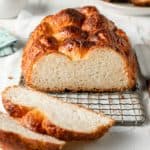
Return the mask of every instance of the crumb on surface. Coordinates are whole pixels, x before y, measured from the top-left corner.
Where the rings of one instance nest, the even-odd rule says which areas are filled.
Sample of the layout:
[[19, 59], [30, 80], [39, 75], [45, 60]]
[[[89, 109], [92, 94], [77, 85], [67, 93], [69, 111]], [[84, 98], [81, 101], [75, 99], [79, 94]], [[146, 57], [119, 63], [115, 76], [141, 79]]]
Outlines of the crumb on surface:
[[8, 76], [8, 79], [12, 80], [13, 78], [13, 76]]

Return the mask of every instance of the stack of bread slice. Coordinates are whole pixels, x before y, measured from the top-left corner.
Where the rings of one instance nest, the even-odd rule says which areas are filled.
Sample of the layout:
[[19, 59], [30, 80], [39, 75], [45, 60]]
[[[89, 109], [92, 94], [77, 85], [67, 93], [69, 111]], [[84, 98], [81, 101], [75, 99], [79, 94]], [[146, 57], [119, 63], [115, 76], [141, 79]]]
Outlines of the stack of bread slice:
[[43, 135], [38, 133], [36, 133], [24, 127], [18, 122], [7, 115], [2, 113], [0, 113], [0, 145], [3, 150], [58, 150], [62, 148], [64, 146], [65, 142], [57, 139], [53, 137], [47, 135]]
[[101, 113], [97, 113], [93, 111], [77, 105], [64, 102], [48, 95], [44, 93], [38, 92], [24, 87], [18, 86], [13, 86], [5, 89], [2, 94], [2, 99], [4, 107], [10, 116], [0, 113], [0, 138], [1, 144], [4, 149], [18, 150], [22, 149], [29, 150], [54, 150], [60, 149], [65, 145], [64, 141], [81, 140], [89, 140], [96, 139], [100, 137], [114, 124], [114, 120], [106, 116]]

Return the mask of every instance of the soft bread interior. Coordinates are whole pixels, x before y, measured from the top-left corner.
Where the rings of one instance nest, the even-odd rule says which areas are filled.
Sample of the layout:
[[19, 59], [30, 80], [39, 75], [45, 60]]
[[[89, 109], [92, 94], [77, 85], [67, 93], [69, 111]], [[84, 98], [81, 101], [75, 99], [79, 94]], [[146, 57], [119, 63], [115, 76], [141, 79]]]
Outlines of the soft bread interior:
[[66, 130], [67, 130], [84, 133], [92, 133], [101, 127], [106, 126], [110, 127], [113, 123], [112, 119], [110, 119], [110, 118], [86, 109], [73, 104], [65, 103], [59, 100], [42, 93], [34, 91], [21, 87], [14, 87], [8, 89], [3, 96], [3, 98], [9, 100], [14, 104], [21, 106], [27, 106], [25, 107], [35, 108], [42, 112], [48, 119], [51, 123]]
[[57, 139], [50, 136], [39, 134], [31, 131], [26, 128], [25, 128], [22, 126], [16, 121], [10, 117], [5, 114], [1, 113], [0, 114], [0, 130], [13, 133], [16, 134], [21, 135], [21, 136], [26, 138], [29, 139], [40, 141], [51, 143], [63, 145], [65, 144], [65, 142], [58, 140]]
[[125, 68], [126, 66], [124, 61], [121, 56], [116, 52], [110, 49], [104, 48], [102, 49], [96, 49], [90, 52], [84, 56], [84, 59], [76, 60], [72, 60], [70, 59], [66, 56], [62, 54], [55, 54], [55, 53], [47, 55], [43, 57], [36, 62], [33, 67], [33, 71], [31, 75], [31, 81], [33, 85], [33, 86], [37, 87], [41, 89], [47, 89], [55, 91], [62, 91], [66, 89], [72, 90], [75, 91], [92, 91], [97, 89], [103, 91], [113, 89], [120, 89], [128, 87], [128, 82], [127, 73], [125, 72]]

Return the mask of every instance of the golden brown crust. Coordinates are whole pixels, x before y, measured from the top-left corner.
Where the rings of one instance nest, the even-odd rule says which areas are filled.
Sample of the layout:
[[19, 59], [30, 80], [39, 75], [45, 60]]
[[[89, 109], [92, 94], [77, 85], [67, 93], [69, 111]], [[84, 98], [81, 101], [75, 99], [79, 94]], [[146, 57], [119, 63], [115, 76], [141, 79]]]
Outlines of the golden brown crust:
[[[29, 111], [24, 114], [20, 115], [17, 116], [15, 111], [16, 108], [21, 108], [21, 111], [24, 107], [26, 111], [26, 107], [18, 105], [14, 105], [11, 100], [6, 100], [8, 99], [5, 96], [5, 94], [10, 87], [9, 86], [2, 94], [2, 98], [4, 106], [6, 110], [11, 116], [16, 118], [16, 115], [17, 117], [19, 116], [18, 122], [19, 120], [21, 124], [26, 127], [33, 131], [39, 132], [40, 133], [44, 133], [55, 137], [61, 139], [68, 141], [75, 140], [89, 140], [96, 139], [102, 136], [103, 136], [103, 134], [107, 132], [109, 128], [115, 124], [115, 122], [113, 119], [109, 118], [110, 120], [109, 124], [105, 126], [101, 126], [91, 133], [77, 132], [65, 129], [58, 126], [52, 123], [52, 121], [48, 120], [48, 119], [41, 111], [36, 108], [29, 109], [27, 110]], [[93, 111], [92, 110], [85, 108], [79, 105], [76, 105], [76, 107], [81, 107], [89, 111]], [[101, 113], [94, 112], [103, 117], [105, 116]], [[17, 107], [11, 107], [11, 105]], [[62, 101], [60, 101], [63, 103], [66, 103]], [[7, 102], [9, 101], [9, 103]], [[70, 105], [72, 105], [71, 103]], [[15, 113], [13, 113], [14, 111]], [[8, 104], [10, 105], [7, 105]]]
[[77, 140], [75, 141], [82, 140], [91, 140], [99, 138], [103, 136], [108, 130], [113, 124], [114, 126], [114, 121], [113, 119], [109, 126], [102, 126], [98, 129], [92, 133], [86, 134], [88, 133], [76, 132], [68, 130], [65, 130], [57, 126], [56, 126], [50, 122], [51, 121], [45, 119], [42, 124], [43, 128], [45, 128], [47, 134], [52, 135], [59, 139], [66, 140], [64, 141], [68, 141]]
[[30, 129], [30, 130], [44, 134], [46, 133], [45, 129], [42, 127], [42, 123], [45, 118], [43, 112], [42, 114], [39, 110], [33, 109], [32, 110], [27, 112], [26, 114], [21, 116], [21, 120], [20, 118], [19, 120], [23, 126], [24, 126]]
[[[64, 91], [64, 89], [57, 88], [53, 89], [55, 88], [50, 89], [52, 88], [43, 88], [43, 89], [38, 87], [31, 84], [30, 85], [28, 84], [29, 87], [36, 90], [43, 92], [45, 92], [58, 93], [56, 92], [62, 93], [67, 91], [68, 92], [76, 93], [79, 92], [94, 92], [92, 93], [101, 92], [113, 92], [120, 91], [121, 92], [127, 90], [130, 88], [128, 87], [120, 88], [116, 88], [106, 89], [108, 90], [104, 89], [98, 89], [94, 88], [89, 90], [90, 89], [85, 89], [83, 90], [82, 88], [72, 89], [67, 89], [67, 87]], [[131, 87], [130, 89], [133, 90], [135, 89], [135, 87]], [[131, 80], [132, 84], [133, 84], [133, 83]]]
[[56, 144], [45, 142], [40, 141], [31, 139], [28, 139], [22, 136], [11, 132], [7, 132], [2, 130], [0, 130], [0, 143], [1, 147], [5, 150], [60, 150], [61, 148], [61, 146]]
[[20, 117], [24, 116], [27, 112], [31, 110], [31, 108], [24, 107], [13, 104], [9, 101], [8, 100], [4, 100], [3, 103], [3, 104], [5, 108], [9, 113], [11, 116], [19, 118]]
[[[31, 35], [27, 44], [24, 50], [22, 62], [23, 75], [28, 86], [34, 87], [31, 82], [32, 67], [37, 60], [42, 57], [51, 53], [62, 54], [67, 56], [73, 61], [82, 59], [90, 51], [96, 48], [108, 48], [113, 50], [120, 54], [125, 62], [126, 66], [126, 71], [128, 75], [129, 80], [127, 89], [133, 88], [135, 86], [136, 78], [136, 62], [135, 57], [132, 51], [130, 43], [126, 34], [122, 30], [117, 28], [114, 23], [101, 14], [99, 12], [95, 7], [88, 6], [76, 9], [67, 9], [63, 10], [55, 15], [45, 17], [40, 24]], [[39, 89], [46, 91], [56, 91], [53, 89]], [[95, 91], [102, 91], [102, 89], [92, 90]], [[50, 38], [53, 42], [48, 42]]]

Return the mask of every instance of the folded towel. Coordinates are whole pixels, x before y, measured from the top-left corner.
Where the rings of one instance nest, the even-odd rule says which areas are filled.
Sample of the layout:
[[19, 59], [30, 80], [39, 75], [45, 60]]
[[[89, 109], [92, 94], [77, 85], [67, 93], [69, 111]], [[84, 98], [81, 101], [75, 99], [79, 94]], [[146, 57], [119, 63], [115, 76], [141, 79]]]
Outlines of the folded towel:
[[2, 28], [0, 28], [0, 57], [2, 57], [12, 54], [17, 51], [17, 48], [15, 48], [16, 42], [17, 44], [17, 39], [11, 34], [6, 30]]

